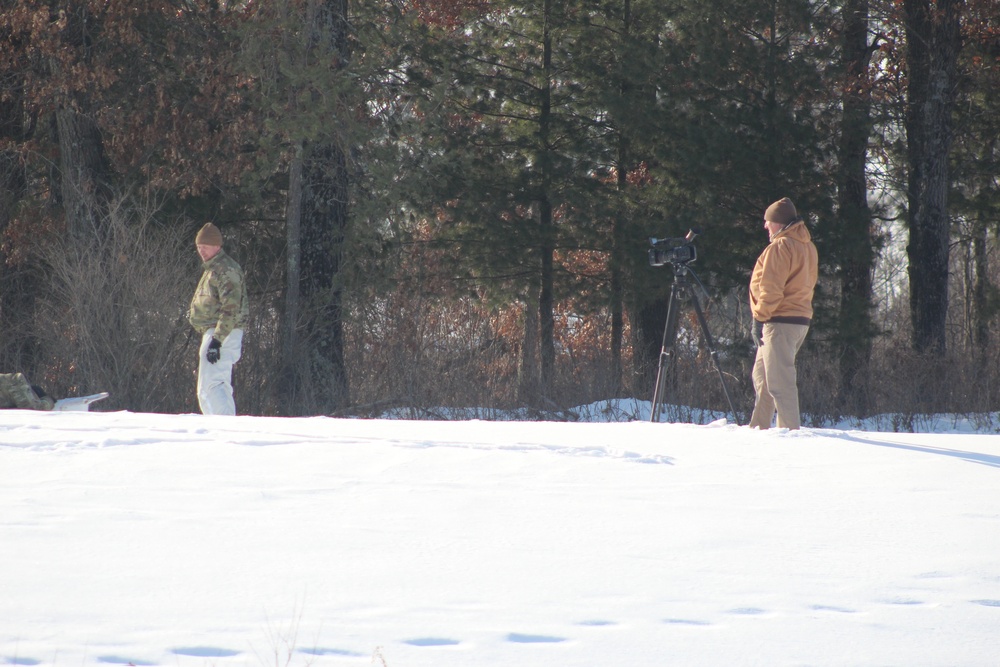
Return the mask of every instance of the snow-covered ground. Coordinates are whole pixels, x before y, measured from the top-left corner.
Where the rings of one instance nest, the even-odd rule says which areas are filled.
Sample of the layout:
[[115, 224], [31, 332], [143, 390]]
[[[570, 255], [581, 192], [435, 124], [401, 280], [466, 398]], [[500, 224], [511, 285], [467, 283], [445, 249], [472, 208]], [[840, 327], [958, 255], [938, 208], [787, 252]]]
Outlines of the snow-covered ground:
[[670, 665], [990, 666], [1000, 664], [1000, 437], [941, 422], [917, 435], [844, 428], [760, 432], [728, 424], [591, 423], [300, 419], [111, 413], [39, 413], [0, 410], [0, 664], [75, 667], [99, 664], [189, 666], [376, 665], [380, 667], [660, 667]]

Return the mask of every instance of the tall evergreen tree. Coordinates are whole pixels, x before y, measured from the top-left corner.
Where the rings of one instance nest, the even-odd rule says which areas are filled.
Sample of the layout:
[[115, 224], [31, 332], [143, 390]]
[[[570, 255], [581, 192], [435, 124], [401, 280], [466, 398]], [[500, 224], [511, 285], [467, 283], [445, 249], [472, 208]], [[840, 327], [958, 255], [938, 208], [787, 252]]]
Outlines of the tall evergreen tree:
[[432, 97], [439, 106], [429, 121], [423, 137], [434, 145], [427, 171], [432, 183], [423, 204], [437, 208], [441, 239], [453, 244], [459, 271], [468, 272], [493, 299], [518, 300], [534, 311], [526, 316], [523, 354], [531, 354], [531, 340], [538, 340], [538, 357], [526, 359], [522, 381], [526, 397], [543, 398], [552, 390], [555, 369], [554, 304], [567, 274], [558, 264], [557, 252], [572, 245], [568, 235], [572, 226], [582, 226], [588, 191], [593, 185], [594, 154], [586, 149], [594, 119], [581, 113], [579, 76], [574, 58], [583, 28], [579, 4], [547, 1], [536, 5], [499, 0], [470, 18], [466, 30], [441, 31], [436, 53], [425, 53], [426, 77], [440, 97]]
[[[665, 151], [655, 146], [672, 141], [665, 131], [668, 126], [658, 97], [664, 92], [660, 87], [666, 49], [661, 45], [671, 18], [670, 4], [644, 0], [622, 0], [616, 3], [590, 2], [588, 39], [580, 41], [579, 68], [585, 104], [599, 121], [592, 153], [602, 168], [595, 176], [605, 185], [594, 195], [603, 205], [593, 207], [598, 220], [607, 222], [595, 230], [597, 241], [607, 252], [606, 301], [610, 315], [609, 346], [612, 376], [608, 384], [613, 388], [624, 388], [622, 351], [626, 344], [625, 336], [626, 314], [632, 318], [633, 330], [640, 330], [638, 317], [650, 300], [650, 268], [647, 264], [646, 239], [651, 235], [663, 236], [665, 228], [656, 198], [664, 192], [652, 186], [649, 171], [655, 155]], [[662, 290], [651, 290], [659, 296]]]
[[868, 157], [869, 139], [872, 132], [872, 93], [871, 60], [876, 44], [869, 26], [869, 0], [845, 0], [842, 8], [841, 81], [842, 111], [840, 137], [837, 154], [837, 223], [831, 226], [831, 249], [836, 256], [840, 283], [840, 305], [834, 334], [835, 352], [840, 361], [839, 402], [852, 414], [862, 415], [869, 406], [870, 365], [874, 335], [872, 285], [875, 260], [879, 243], [872, 231], [872, 215], [868, 202]]
[[[659, 93], [668, 122], [664, 141], [657, 145], [655, 178], [671, 187], [664, 195], [675, 231], [682, 233], [688, 225], [699, 224], [704, 234], [702, 243], [711, 245], [699, 267], [712, 270], [721, 285], [743, 290], [755, 256], [766, 241], [761, 224], [763, 210], [775, 200], [788, 195], [810, 222], [823, 260], [826, 230], [832, 218], [831, 160], [836, 110], [828, 74], [835, 47], [816, 38], [827, 31], [832, 21], [830, 5], [803, 0], [777, 0], [752, 6], [735, 0], [714, 0], [694, 6], [678, 3], [675, 18], [669, 23], [663, 46], [668, 55]], [[816, 315], [821, 322], [825, 314], [821, 306]]]
[[350, 26], [347, 0], [283, 0], [257, 7], [246, 24], [243, 37], [246, 60], [243, 66], [258, 83], [256, 103], [265, 115], [267, 132], [263, 140], [267, 162], [258, 166], [257, 182], [268, 183], [277, 171], [286, 185], [284, 207], [286, 263], [282, 332], [283, 381], [280, 385], [282, 409], [291, 414], [330, 413], [349, 404], [350, 396], [344, 348], [344, 279], [351, 193], [349, 156], [357, 95], [350, 77]]
[[910, 300], [914, 349], [918, 352], [941, 354], [946, 350], [946, 322], [948, 305], [949, 244], [951, 228], [948, 207], [949, 173], [948, 164], [953, 135], [953, 123], [958, 55], [961, 47], [960, 14], [962, 4], [961, 0], [903, 0], [906, 38], [906, 63], [908, 76], [906, 118], [909, 243], [907, 248], [909, 263]]
[[[344, 356], [342, 271], [344, 262], [344, 245], [348, 227], [349, 181], [346, 137], [332, 125], [304, 147], [301, 199], [300, 292], [309, 309], [304, 313], [303, 336], [300, 340], [308, 349], [305, 374], [298, 377], [313, 396], [311, 401], [330, 410], [345, 406], [350, 400]], [[307, 42], [317, 61], [325, 64], [333, 72], [343, 71], [349, 61], [347, 0], [315, 0], [307, 4]], [[333, 110], [344, 111], [335, 98]], [[316, 96], [314, 103], [323, 104], [323, 100]]]
[[1000, 170], [1000, 6], [993, 2], [974, 0], [966, 3], [963, 37], [964, 45], [959, 57], [957, 107], [962, 112], [955, 114], [955, 137], [951, 158], [952, 189], [949, 198], [949, 209], [955, 218], [964, 222], [965, 232], [959, 240], [964, 243], [970, 271], [968, 321], [965, 328], [965, 344], [971, 354], [983, 359], [991, 353], [994, 336], [991, 326], [1000, 310], [1000, 292], [996, 285], [990, 250], [1000, 228], [1000, 186], [995, 179]]

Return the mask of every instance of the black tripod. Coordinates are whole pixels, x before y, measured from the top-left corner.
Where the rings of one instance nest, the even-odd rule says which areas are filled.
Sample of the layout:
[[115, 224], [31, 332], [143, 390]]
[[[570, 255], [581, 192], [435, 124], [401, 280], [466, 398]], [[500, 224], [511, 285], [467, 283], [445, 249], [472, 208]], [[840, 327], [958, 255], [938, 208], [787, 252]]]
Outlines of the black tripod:
[[666, 380], [665, 366], [675, 357], [675, 352], [680, 302], [686, 300], [692, 303], [705, 341], [718, 374], [735, 423], [739, 426], [739, 419], [736, 412], [720, 366], [714, 340], [709, 330], [700, 304], [691, 284], [692, 279], [704, 291], [704, 287], [686, 262], [672, 261], [674, 276], [669, 302], [651, 410], [650, 421], [657, 422], [661, 411]]

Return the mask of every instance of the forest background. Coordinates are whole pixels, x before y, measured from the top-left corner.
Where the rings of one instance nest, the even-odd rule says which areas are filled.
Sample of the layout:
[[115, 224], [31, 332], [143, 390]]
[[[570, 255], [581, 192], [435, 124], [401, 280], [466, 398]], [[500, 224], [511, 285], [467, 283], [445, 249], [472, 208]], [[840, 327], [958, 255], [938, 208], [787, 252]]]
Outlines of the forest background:
[[[601, 399], [652, 395], [674, 270], [648, 262], [649, 238], [675, 238], [700, 228], [693, 267], [724, 380], [744, 416], [752, 401], [750, 318], [745, 296], [749, 272], [767, 240], [761, 216], [768, 203], [788, 195], [807, 221], [822, 260], [814, 323], [799, 362], [801, 403], [808, 421], [886, 413], [989, 413], [1000, 407], [996, 241], [1000, 219], [1000, 6], [992, 0], [288, 0], [0, 0], [0, 372], [22, 371], [57, 396], [109, 391], [108, 410], [195, 412], [196, 337], [186, 322], [186, 309], [201, 270], [192, 239], [203, 222], [215, 221], [247, 276], [252, 311], [234, 381], [240, 414], [297, 415], [440, 415], [439, 408], [470, 408], [480, 418], [516, 407], [535, 417], [574, 418], [571, 408]], [[690, 303], [684, 301], [667, 377], [671, 405], [726, 410], [723, 388]]]

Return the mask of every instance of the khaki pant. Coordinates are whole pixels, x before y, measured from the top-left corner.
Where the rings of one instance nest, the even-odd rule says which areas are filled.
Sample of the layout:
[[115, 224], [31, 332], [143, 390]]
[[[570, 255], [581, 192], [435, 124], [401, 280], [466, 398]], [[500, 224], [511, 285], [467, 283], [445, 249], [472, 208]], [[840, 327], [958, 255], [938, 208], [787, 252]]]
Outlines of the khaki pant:
[[776, 323], [765, 323], [763, 329], [763, 344], [757, 350], [752, 376], [756, 397], [755, 405], [749, 426], [764, 429], [770, 428], [776, 412], [778, 428], [797, 429], [801, 426], [800, 417], [795, 358], [809, 330], [808, 326], [798, 324]]

